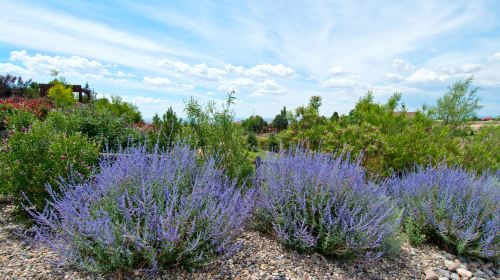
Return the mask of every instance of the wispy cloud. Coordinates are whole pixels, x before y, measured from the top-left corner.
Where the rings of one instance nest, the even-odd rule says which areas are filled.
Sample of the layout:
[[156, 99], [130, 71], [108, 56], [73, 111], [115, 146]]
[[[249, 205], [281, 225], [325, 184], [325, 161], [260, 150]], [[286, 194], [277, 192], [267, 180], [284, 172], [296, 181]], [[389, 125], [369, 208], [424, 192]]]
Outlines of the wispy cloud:
[[500, 67], [500, 2], [493, 0], [441, 2], [428, 0], [410, 2], [328, 1], [313, 1], [306, 4], [283, 2], [227, 2], [199, 1], [195, 4], [186, 2], [159, 2], [154, 5], [129, 1], [103, 2], [70, 1], [66, 2], [48, 0], [43, 2], [29, 1], [10, 1], [2, 4], [3, 15], [0, 19], [0, 72], [9, 72], [46, 80], [51, 69], [57, 69], [78, 82], [89, 81], [98, 91], [119, 94], [137, 102], [147, 117], [164, 105], [180, 106], [190, 94], [204, 100], [211, 98], [221, 99], [226, 92], [234, 88], [238, 93], [240, 115], [247, 115], [253, 112], [266, 116], [275, 116], [282, 104], [291, 107], [306, 103], [311, 94], [324, 97], [322, 112], [330, 115], [333, 111], [346, 112], [368, 88], [376, 91], [377, 98], [384, 99], [393, 91], [401, 91], [410, 97], [407, 103], [408, 108], [416, 108], [423, 102], [429, 103], [452, 82], [473, 75], [481, 89], [481, 97], [489, 103], [483, 112], [492, 113], [500, 106], [498, 74]]

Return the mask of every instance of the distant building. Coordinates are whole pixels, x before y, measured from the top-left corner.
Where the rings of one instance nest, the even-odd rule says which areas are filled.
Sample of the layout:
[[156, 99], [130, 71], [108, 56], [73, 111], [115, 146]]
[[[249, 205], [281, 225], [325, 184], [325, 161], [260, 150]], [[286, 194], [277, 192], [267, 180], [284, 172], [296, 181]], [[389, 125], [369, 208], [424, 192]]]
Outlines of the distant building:
[[491, 117], [485, 117], [481, 118], [481, 121], [490, 121], [495, 120]]
[[[417, 112], [405, 112], [406, 117], [410, 118], [414, 118], [416, 116]], [[395, 115], [398, 116], [402, 114], [402, 112], [395, 112]]]

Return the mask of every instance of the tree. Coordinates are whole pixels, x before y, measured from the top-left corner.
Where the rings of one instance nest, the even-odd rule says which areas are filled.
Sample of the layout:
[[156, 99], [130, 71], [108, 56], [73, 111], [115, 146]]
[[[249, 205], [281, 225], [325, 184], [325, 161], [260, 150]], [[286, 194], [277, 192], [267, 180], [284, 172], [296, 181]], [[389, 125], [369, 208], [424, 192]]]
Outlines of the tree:
[[67, 86], [63, 83], [58, 81], [55, 81], [53, 86], [49, 89], [48, 96], [49, 98], [53, 99], [54, 102], [56, 107], [66, 109], [72, 106], [77, 102], [73, 95], [73, 92], [71, 86]]
[[279, 114], [273, 119], [272, 124], [273, 127], [280, 131], [288, 128], [288, 123], [286, 107], [283, 107], [283, 108]]
[[448, 91], [442, 97], [438, 99], [436, 106], [432, 108], [431, 113], [436, 119], [442, 120], [444, 125], [448, 125], [449, 124], [455, 126], [462, 124], [466, 121], [477, 116], [477, 111], [483, 107], [479, 105], [480, 98], [476, 95], [480, 88], [472, 86], [473, 77], [470, 77], [464, 81], [459, 81], [450, 86]]
[[9, 74], [4, 75], [0, 75], [0, 98], [5, 97], [9, 97], [13, 95], [18, 96], [31, 96], [35, 91], [31, 89], [37, 85], [30, 80], [24, 81], [21, 76], [16, 77]]
[[245, 131], [250, 132], [258, 133], [262, 132], [263, 128], [267, 126], [267, 123], [261, 116], [257, 115], [255, 116], [251, 116], [247, 119], [243, 121], [242, 120], [242, 125], [245, 130]]
[[155, 132], [157, 138], [153, 139], [157, 145], [161, 148], [172, 148], [176, 141], [181, 131], [182, 127], [182, 119], [178, 118], [176, 114], [170, 106], [167, 112], [162, 116], [161, 120], [156, 114], [153, 118], [153, 124]]
[[320, 96], [312, 96], [310, 99], [309, 106], [319, 112], [319, 108], [322, 104], [322, 100]]
[[337, 114], [339, 113], [335, 111], [331, 117], [330, 120], [334, 122], [338, 122], [340, 118], [339, 114]]
[[291, 120], [291, 125], [292, 129], [299, 131], [303, 131], [307, 129], [311, 128], [317, 125], [324, 124], [326, 120], [324, 117], [319, 114], [319, 108], [321, 105], [321, 96], [311, 96], [308, 106], [300, 106], [296, 108], [294, 117]]

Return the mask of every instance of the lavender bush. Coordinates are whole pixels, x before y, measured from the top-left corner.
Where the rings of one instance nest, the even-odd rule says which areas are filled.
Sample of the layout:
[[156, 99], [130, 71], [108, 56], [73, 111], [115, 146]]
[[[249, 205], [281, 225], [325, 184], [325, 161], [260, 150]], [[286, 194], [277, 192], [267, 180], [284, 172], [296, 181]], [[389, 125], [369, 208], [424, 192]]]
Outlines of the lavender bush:
[[398, 252], [400, 245], [398, 235], [400, 212], [385, 194], [381, 187], [366, 181], [364, 169], [360, 165], [359, 161], [353, 162], [348, 159], [334, 158], [330, 155], [309, 152], [299, 149], [293, 151], [283, 152], [275, 158], [268, 158], [257, 168], [256, 183], [260, 189], [256, 207], [256, 226], [275, 235], [279, 241], [301, 251], [316, 251], [328, 256], [361, 257], [373, 260], [381, 256]]
[[201, 266], [217, 256], [226, 256], [238, 248], [239, 244], [234, 240], [240, 233], [245, 220], [250, 216], [253, 207], [254, 191], [243, 193], [236, 186], [236, 182], [227, 178], [221, 170], [216, 169], [214, 161], [210, 159], [201, 164], [197, 162], [196, 152], [186, 147], [178, 145], [168, 152], [147, 154], [144, 148], [130, 148], [119, 154], [115, 159], [101, 160], [99, 171], [92, 179], [80, 184], [61, 182], [61, 195], [49, 190], [52, 200], [43, 213], [32, 212], [35, 222], [36, 240], [49, 245], [64, 258], [90, 271], [108, 271], [131, 268], [148, 268], [154, 270], [174, 264], [180, 264], [184, 266]]
[[390, 193], [404, 210], [404, 227], [412, 243], [420, 243], [427, 240], [440, 242], [453, 247], [460, 254], [467, 254], [487, 258], [498, 258], [500, 251], [500, 185], [498, 179], [490, 175], [485, 175], [478, 177], [459, 168], [441, 165], [436, 167], [422, 167], [413, 172], [407, 174], [401, 178], [394, 177], [389, 180], [387, 186]]

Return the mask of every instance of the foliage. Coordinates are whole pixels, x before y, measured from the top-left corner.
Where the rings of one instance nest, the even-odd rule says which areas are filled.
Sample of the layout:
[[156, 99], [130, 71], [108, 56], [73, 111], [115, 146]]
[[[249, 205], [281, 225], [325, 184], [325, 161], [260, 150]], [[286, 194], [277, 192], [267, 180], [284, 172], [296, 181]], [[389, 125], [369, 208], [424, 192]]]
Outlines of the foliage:
[[286, 107], [283, 107], [283, 108], [280, 113], [281, 114], [276, 115], [272, 122], [272, 126], [278, 130], [278, 131], [285, 130], [288, 128], [288, 118], [287, 114]]
[[250, 150], [255, 150], [257, 149], [259, 144], [255, 133], [253, 132], [249, 132], [247, 136], [247, 143]]
[[477, 131], [475, 131], [473, 135], [466, 138], [464, 146], [464, 161], [462, 162], [463, 166], [471, 170], [482, 172], [500, 170], [500, 125], [487, 125], [482, 127]]
[[8, 105], [0, 105], [0, 131], [6, 130], [10, 133], [18, 131], [27, 131], [36, 119], [32, 113], [14, 108]]
[[308, 152], [299, 148], [294, 151], [281, 152], [277, 157], [268, 158], [257, 168], [256, 183], [260, 189], [259, 198], [256, 204], [257, 226], [262, 229], [275, 235], [280, 242], [302, 251], [316, 251], [328, 256], [377, 258], [383, 255], [395, 253], [399, 248], [397, 234], [399, 227], [399, 212], [385, 194], [382, 188], [366, 181], [363, 169], [358, 162], [353, 162], [342, 157], [335, 158], [330, 155]]
[[458, 254], [467, 254], [487, 258], [498, 258], [500, 254], [500, 186], [498, 179], [493, 176], [485, 175], [479, 177], [460, 168], [448, 167], [443, 164], [436, 167], [420, 167], [414, 172], [407, 173], [403, 178], [394, 177], [388, 181], [387, 187], [389, 192], [404, 210], [405, 228], [412, 242], [420, 242], [426, 240], [440, 242], [453, 247]]
[[121, 97], [117, 96], [112, 96], [111, 101], [106, 98], [101, 98], [95, 101], [95, 105], [96, 111], [100, 112], [111, 111], [115, 116], [123, 118], [130, 123], [142, 122], [143, 120], [140, 112], [137, 106], [129, 102], [123, 101]]
[[252, 171], [252, 165], [247, 157], [246, 140], [244, 136], [242, 128], [234, 122], [234, 114], [230, 106], [234, 103], [234, 92], [229, 94], [226, 102], [223, 106], [221, 112], [216, 108], [215, 103], [210, 102], [204, 107], [195, 100], [191, 98], [187, 104], [185, 110], [187, 114], [187, 124], [183, 132], [183, 138], [191, 144], [191, 146], [199, 149], [204, 159], [212, 158], [213, 157], [218, 159], [218, 163], [222, 169], [224, 169], [230, 178], [240, 178], [240, 181], [245, 179]]
[[264, 128], [268, 125], [266, 121], [260, 116], [258, 115], [254, 115], [256, 116], [251, 116], [247, 119], [242, 121], [241, 125], [245, 130], [247, 132], [261, 133]]
[[18, 77], [8, 74], [5, 75], [0, 75], [0, 98], [16, 97], [38, 97], [39, 93], [38, 84], [31, 81], [31, 79], [26, 81], [22, 79], [19, 75]]
[[325, 118], [319, 114], [319, 108], [321, 105], [321, 96], [311, 96], [308, 106], [300, 106], [296, 108], [295, 113], [291, 121], [290, 125], [292, 130], [297, 131], [303, 131], [311, 128], [317, 125], [321, 125], [327, 122]]
[[36, 122], [28, 132], [16, 132], [9, 138], [8, 145], [4, 149], [5, 155], [1, 158], [6, 169], [2, 171], [1, 187], [5, 188], [3, 192], [12, 194], [19, 211], [21, 204], [26, 204], [28, 199], [37, 210], [43, 209], [48, 194], [45, 189], [45, 183], [54, 184], [60, 177], [67, 178], [70, 171], [84, 175], [89, 174], [98, 158], [98, 150], [95, 144], [79, 133], [69, 134], [58, 132], [41, 122]]
[[[394, 172], [402, 172], [413, 168], [417, 165], [436, 164], [444, 160], [450, 164], [461, 164], [472, 170], [480, 172], [486, 171], [488, 166], [493, 169], [497, 168], [499, 160], [497, 153], [498, 142], [493, 141], [494, 137], [479, 136], [471, 137], [457, 134], [454, 127], [446, 125], [439, 126], [424, 112], [417, 112], [409, 117], [406, 113], [406, 108], [401, 102], [401, 95], [396, 93], [384, 104], [379, 104], [374, 101], [373, 93], [369, 92], [361, 98], [350, 113], [335, 120], [324, 118], [318, 114], [319, 99], [310, 101], [310, 105], [297, 108], [289, 129], [280, 133], [279, 138], [286, 148], [296, 145], [307, 147], [314, 150], [332, 153], [341, 153], [347, 149], [355, 159], [362, 155], [362, 164], [371, 176], [389, 176]], [[492, 150], [486, 151], [480, 147], [488, 147]], [[485, 145], [478, 144], [484, 139]], [[485, 152], [485, 156], [481, 156], [481, 152]]]
[[387, 149], [387, 142], [379, 127], [377, 127], [367, 123], [362, 123], [359, 125], [350, 125], [343, 127], [335, 123], [331, 123], [326, 130], [322, 133], [318, 131], [317, 134], [321, 140], [321, 150], [325, 152], [341, 154], [345, 151], [349, 151], [354, 160], [360, 158], [365, 169], [371, 174], [384, 174], [386, 166], [385, 159], [385, 153]]
[[268, 150], [272, 152], [276, 152], [278, 151], [280, 147], [279, 148], [279, 143], [275, 135], [276, 134], [270, 134], [268, 138]]
[[98, 111], [92, 104], [88, 104], [77, 107], [70, 111], [54, 111], [50, 113], [46, 120], [47, 124], [57, 131], [69, 134], [76, 133], [80, 133], [98, 144], [101, 148], [105, 147], [111, 150], [117, 150], [121, 147], [133, 144], [129, 142], [140, 142], [143, 138], [142, 134], [135, 130], [125, 119], [117, 117], [111, 111]]
[[467, 120], [472, 119], [477, 116], [477, 111], [483, 107], [479, 105], [479, 97], [477, 97], [478, 87], [472, 87], [473, 78], [471, 77], [463, 81], [459, 81], [450, 86], [448, 92], [438, 99], [436, 106], [432, 109], [432, 113], [437, 119], [442, 120], [443, 124], [448, 125], [448, 124], [456, 126], [462, 124]]
[[4, 99], [0, 99], [0, 105], [6, 105], [16, 109], [31, 113], [39, 119], [44, 119], [47, 114], [52, 110], [54, 106], [50, 100], [45, 98], [36, 98], [14, 97]]
[[55, 81], [52, 87], [49, 89], [48, 96], [50, 98], [54, 101], [54, 103], [57, 108], [67, 109], [73, 106], [77, 101], [73, 95], [72, 87], [68, 86], [61, 82], [57, 81]]
[[179, 141], [180, 136], [182, 131], [182, 119], [178, 118], [174, 111], [171, 106], [164, 115], [163, 113], [161, 120], [158, 115], [154, 115], [152, 124], [153, 128], [150, 132], [149, 136], [151, 144], [157, 145], [160, 148], [172, 148], [175, 142]]
[[85, 269], [92, 271], [107, 271], [135, 268], [161, 269], [171, 265], [196, 266], [204, 265], [215, 257], [229, 255], [240, 247], [236, 240], [241, 232], [246, 219], [250, 216], [253, 205], [253, 191], [243, 194], [236, 186], [236, 182], [229, 179], [216, 167], [213, 159], [207, 159], [203, 164], [198, 164], [195, 151], [183, 146], [177, 145], [167, 152], [148, 154], [145, 148], [126, 149], [114, 160], [101, 160], [99, 173], [90, 180], [81, 183], [61, 182], [62, 195], [53, 194], [51, 208], [43, 212], [33, 213], [36, 224], [36, 240], [49, 245], [64, 258]]

